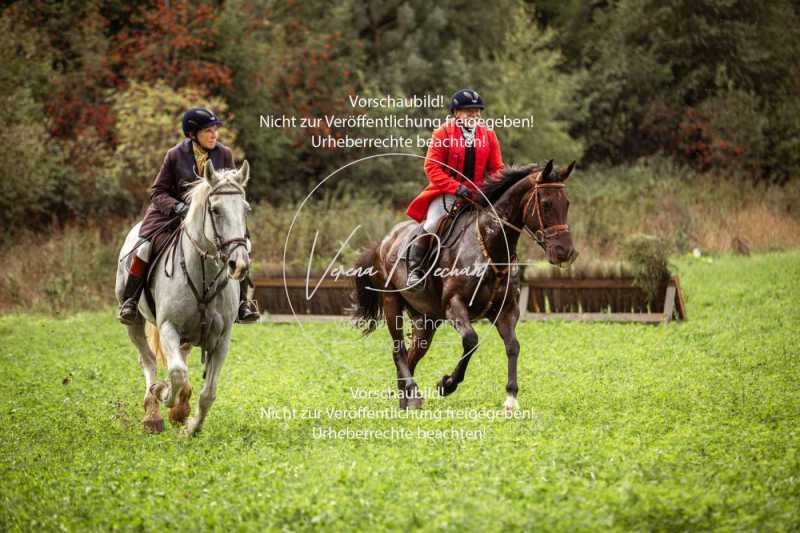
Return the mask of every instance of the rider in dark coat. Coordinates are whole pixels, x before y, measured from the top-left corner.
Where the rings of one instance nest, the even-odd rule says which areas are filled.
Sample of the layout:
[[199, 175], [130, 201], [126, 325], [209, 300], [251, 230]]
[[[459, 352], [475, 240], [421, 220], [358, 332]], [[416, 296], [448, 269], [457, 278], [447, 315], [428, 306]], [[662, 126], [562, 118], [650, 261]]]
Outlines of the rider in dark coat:
[[[186, 138], [168, 151], [151, 189], [151, 201], [141, 225], [139, 235], [140, 243], [133, 258], [118, 315], [118, 319], [125, 324], [130, 324], [138, 320], [138, 301], [144, 284], [152, 250], [159, 250], [169, 236], [178, 226], [188, 210], [183, 198], [190, 186], [202, 173], [207, 160], [211, 160], [215, 169], [235, 168], [231, 150], [217, 141], [218, 128], [223, 122], [208, 109], [195, 108], [187, 111], [183, 117], [183, 131]], [[238, 322], [243, 323], [255, 322], [259, 317], [255, 304], [246, 298], [249, 279], [242, 280]]]

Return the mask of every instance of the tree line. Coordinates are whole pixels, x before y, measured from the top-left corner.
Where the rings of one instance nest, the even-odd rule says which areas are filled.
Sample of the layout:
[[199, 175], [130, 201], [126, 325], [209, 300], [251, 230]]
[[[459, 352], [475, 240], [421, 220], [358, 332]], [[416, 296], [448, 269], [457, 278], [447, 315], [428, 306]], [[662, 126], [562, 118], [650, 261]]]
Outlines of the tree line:
[[[251, 162], [254, 172], [249, 194], [257, 200], [279, 203], [297, 200], [331, 170], [374, 151], [312, 148], [311, 136], [430, 136], [430, 130], [336, 128], [323, 121], [310, 121], [311, 127], [263, 128], [261, 116], [322, 117], [328, 115], [397, 114], [401, 109], [354, 109], [348, 96], [448, 95], [461, 87], [476, 87], [488, 102], [487, 116], [535, 117], [534, 127], [499, 131], [506, 163], [578, 159], [584, 169], [595, 164], [624, 164], [658, 154], [699, 171], [746, 179], [783, 183], [800, 175], [800, 42], [798, 5], [790, 0], [542, 1], [503, 0], [477, 5], [456, 1], [393, 0], [325, 2], [257, 0], [198, 1], [162, 0], [132, 3], [119, 0], [30, 0], [7, 3], [0, 14], [0, 98], [7, 116], [0, 137], [11, 157], [6, 161], [0, 203], [0, 221], [7, 237], [18, 227], [42, 228], [69, 220], [136, 214], [147, 201], [149, 187], [166, 150], [180, 139], [179, 113], [190, 106], [207, 105], [228, 120], [221, 140]], [[424, 183], [420, 165], [381, 159], [351, 169], [337, 190], [407, 201]], [[444, 118], [446, 109], [414, 108], [401, 113], [417, 118]]]

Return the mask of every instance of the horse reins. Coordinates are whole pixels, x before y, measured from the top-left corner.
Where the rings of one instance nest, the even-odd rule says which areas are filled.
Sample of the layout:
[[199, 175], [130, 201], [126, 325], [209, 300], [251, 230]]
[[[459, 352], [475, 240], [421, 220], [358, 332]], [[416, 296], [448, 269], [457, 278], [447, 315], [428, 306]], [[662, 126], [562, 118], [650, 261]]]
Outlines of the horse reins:
[[[502, 284], [502, 280], [507, 276], [511, 265], [507, 264], [501, 269], [493, 262], [481, 233], [479, 222], [481, 217], [476, 217], [476, 232], [481, 253], [487, 260], [489, 266], [492, 270], [494, 274], [494, 283], [490, 297], [485, 306], [479, 315], [481, 319], [493, 304], [496, 294]], [[516, 261], [516, 256], [512, 256], [509, 261], [512, 263]]]

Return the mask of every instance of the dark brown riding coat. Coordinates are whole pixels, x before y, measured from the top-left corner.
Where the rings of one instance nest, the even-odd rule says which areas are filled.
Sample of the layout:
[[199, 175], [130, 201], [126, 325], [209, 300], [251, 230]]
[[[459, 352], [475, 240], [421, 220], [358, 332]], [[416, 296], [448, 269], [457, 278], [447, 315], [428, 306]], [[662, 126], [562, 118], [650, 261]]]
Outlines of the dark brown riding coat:
[[[151, 202], [145, 214], [139, 233], [139, 238], [148, 238], [165, 224], [172, 222], [170, 230], [175, 229], [181, 219], [174, 214], [175, 205], [183, 199], [183, 195], [188, 191], [190, 183], [198, 179], [195, 168], [196, 162], [192, 148], [192, 140], [185, 139], [168, 151], [151, 188]], [[209, 157], [216, 170], [234, 168], [233, 154], [229, 148], [218, 142], [213, 150], [209, 151]], [[166, 231], [160, 235], [166, 236], [170, 231]], [[158, 243], [154, 243], [154, 249], [158, 249]]]

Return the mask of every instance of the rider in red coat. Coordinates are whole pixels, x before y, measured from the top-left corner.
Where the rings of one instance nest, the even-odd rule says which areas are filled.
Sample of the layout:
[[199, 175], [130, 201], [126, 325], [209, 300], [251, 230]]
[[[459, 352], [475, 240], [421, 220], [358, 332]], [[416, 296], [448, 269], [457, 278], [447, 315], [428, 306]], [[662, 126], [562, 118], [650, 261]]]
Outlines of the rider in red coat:
[[465, 89], [457, 92], [452, 96], [449, 111], [452, 116], [440, 127], [434, 131], [423, 166], [430, 184], [408, 205], [407, 214], [422, 225], [411, 238], [412, 243], [408, 251], [408, 286], [417, 289], [421, 288], [424, 271], [422, 263], [427, 251], [429, 239], [426, 235], [434, 233], [441, 217], [446, 214], [459, 197], [477, 200], [480, 196], [475, 192], [485, 184], [485, 175], [492, 176], [504, 167], [500, 147], [495, 132], [480, 123], [480, 114], [485, 105], [480, 95], [473, 90]]

